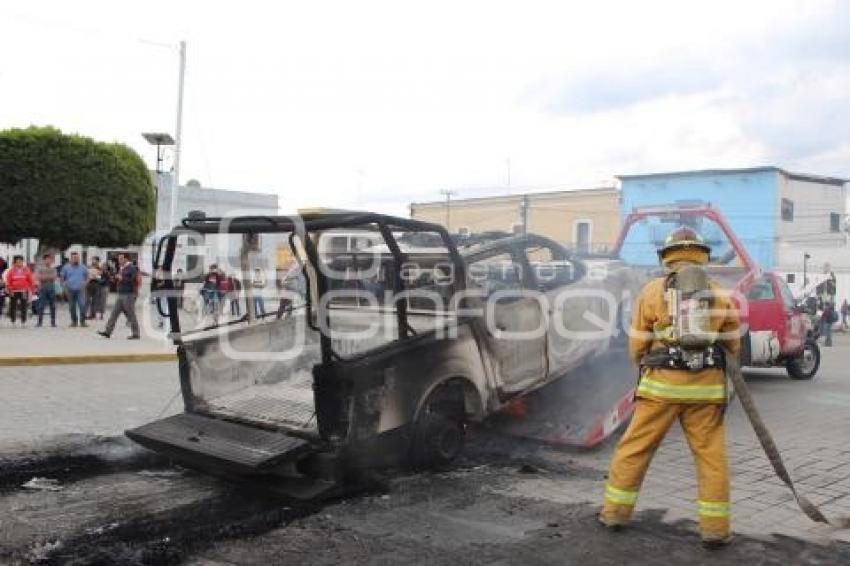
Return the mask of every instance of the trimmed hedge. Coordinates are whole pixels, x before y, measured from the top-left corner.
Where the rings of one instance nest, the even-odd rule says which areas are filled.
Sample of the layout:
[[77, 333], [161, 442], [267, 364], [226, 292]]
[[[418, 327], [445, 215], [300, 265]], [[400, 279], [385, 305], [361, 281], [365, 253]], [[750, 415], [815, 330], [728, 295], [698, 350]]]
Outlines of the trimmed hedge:
[[99, 142], [84, 136], [64, 134], [51, 126], [0, 131], [0, 241], [14, 243], [25, 237], [40, 238], [40, 245], [64, 249], [73, 243], [103, 247], [122, 246], [141, 243], [155, 225], [155, 189], [145, 163], [135, 151], [123, 144]]

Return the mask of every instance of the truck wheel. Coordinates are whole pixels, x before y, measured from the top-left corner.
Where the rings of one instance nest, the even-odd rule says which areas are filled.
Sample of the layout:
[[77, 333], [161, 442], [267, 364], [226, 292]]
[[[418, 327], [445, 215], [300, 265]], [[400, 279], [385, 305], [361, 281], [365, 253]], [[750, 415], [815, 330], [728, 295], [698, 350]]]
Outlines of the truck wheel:
[[461, 420], [437, 413], [426, 413], [422, 414], [416, 423], [411, 452], [413, 467], [420, 469], [435, 469], [443, 467], [452, 462], [462, 451], [464, 443], [464, 428]]
[[789, 377], [796, 380], [808, 380], [813, 378], [819, 368], [820, 360], [820, 349], [816, 342], [812, 341], [807, 341], [800, 356], [788, 361], [786, 367]]

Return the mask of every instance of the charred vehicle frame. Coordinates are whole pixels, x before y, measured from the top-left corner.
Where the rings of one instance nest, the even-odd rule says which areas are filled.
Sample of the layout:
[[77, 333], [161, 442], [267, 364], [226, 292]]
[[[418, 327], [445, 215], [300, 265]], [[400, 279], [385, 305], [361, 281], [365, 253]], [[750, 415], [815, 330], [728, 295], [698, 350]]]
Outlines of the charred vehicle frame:
[[[541, 387], [610, 345], [610, 335], [583, 343], [557, 342], [548, 326], [552, 319], [578, 321], [588, 309], [599, 318], [616, 318], [617, 305], [581, 300], [545, 311], [547, 302], [508, 295], [496, 306], [492, 329], [484, 324], [483, 302], [471, 290], [475, 265], [501, 255], [520, 264], [517, 287], [540, 294], [555, 293], [564, 285], [593, 289], [606, 284], [586, 278], [586, 266], [558, 244], [538, 236], [512, 237], [460, 252], [443, 226], [373, 213], [332, 213], [293, 217], [189, 218], [160, 242], [152, 285], [160, 303], [167, 300], [172, 338], [177, 347], [184, 412], [126, 432], [131, 439], [194, 466], [240, 474], [271, 474], [311, 483], [310, 494], [340, 482], [349, 471], [405, 464], [431, 468], [450, 462], [462, 450], [466, 423], [484, 419], [514, 397]], [[288, 245], [302, 269], [308, 288], [301, 314], [279, 320], [254, 319], [254, 313], [220, 326], [182, 332], [172, 273], [178, 238], [241, 233], [244, 243], [266, 233], [288, 233]], [[327, 261], [317, 239], [324, 232], [367, 227], [379, 231], [387, 249], [364, 254], [380, 258], [382, 277], [391, 285], [389, 308], [326, 302], [337, 284], [326, 272]], [[452, 294], [465, 297], [440, 313], [419, 308], [409, 295], [410, 279], [404, 272], [412, 257], [440, 263], [440, 269], [451, 272]], [[338, 334], [341, 327], [377, 317], [392, 328], [393, 338], [379, 344], [360, 344], [346, 355]], [[232, 359], [232, 351], [277, 352], [287, 343], [297, 320], [308, 328], [307, 348], [298, 359]], [[427, 253], [406, 249], [398, 234], [424, 232], [439, 237], [439, 252]], [[547, 267], [568, 265], [565, 275], [539, 279], [525, 250], [547, 249]], [[615, 281], [613, 293], [637, 287], [619, 263], [607, 281]], [[536, 325], [544, 330], [529, 341], [500, 338], [497, 334], [533, 330]], [[340, 254], [350, 267], [358, 262], [357, 254]]]

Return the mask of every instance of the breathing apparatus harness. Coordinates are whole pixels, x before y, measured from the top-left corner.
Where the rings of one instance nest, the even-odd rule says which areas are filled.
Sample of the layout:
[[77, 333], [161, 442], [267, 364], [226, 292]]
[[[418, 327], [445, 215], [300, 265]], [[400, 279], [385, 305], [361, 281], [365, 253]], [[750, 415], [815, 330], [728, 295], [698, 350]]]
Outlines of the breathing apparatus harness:
[[665, 280], [664, 293], [670, 324], [656, 324], [654, 328], [655, 339], [663, 345], [648, 352], [640, 361], [641, 367], [673, 369], [697, 372], [709, 368], [725, 368], [725, 357], [721, 348], [716, 345], [717, 335], [710, 327], [710, 315], [714, 301], [707, 274], [701, 266], [694, 264], [668, 274]]

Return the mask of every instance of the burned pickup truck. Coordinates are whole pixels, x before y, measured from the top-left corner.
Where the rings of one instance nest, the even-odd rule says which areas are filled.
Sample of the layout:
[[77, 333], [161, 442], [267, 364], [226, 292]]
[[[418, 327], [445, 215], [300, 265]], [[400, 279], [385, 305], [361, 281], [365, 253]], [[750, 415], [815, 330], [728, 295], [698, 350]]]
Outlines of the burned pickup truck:
[[[513, 399], [548, 383], [624, 339], [621, 331], [629, 299], [638, 290], [630, 272], [616, 261], [588, 266], [555, 242], [534, 235], [509, 237], [459, 250], [443, 227], [417, 221], [369, 213], [328, 213], [294, 217], [188, 218], [159, 243], [153, 287], [177, 348], [184, 412], [126, 432], [131, 439], [189, 465], [230, 473], [278, 475], [329, 487], [351, 470], [409, 464], [420, 467], [439, 466], [451, 461], [462, 450], [466, 423], [482, 420]], [[210, 239], [241, 241], [238, 270], [250, 278], [262, 238], [279, 238], [296, 267], [288, 273], [303, 280], [297, 297], [282, 284], [274, 291], [244, 285], [247, 315], [189, 329], [174, 286], [174, 271], [179, 267], [187, 278], [203, 276], [204, 255], [210, 256]], [[255, 294], [263, 291], [269, 299], [290, 305], [283, 315], [255, 310]]]

